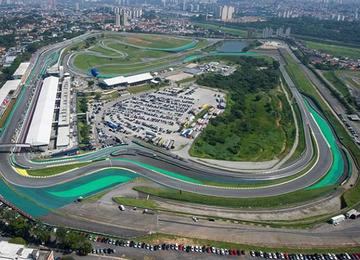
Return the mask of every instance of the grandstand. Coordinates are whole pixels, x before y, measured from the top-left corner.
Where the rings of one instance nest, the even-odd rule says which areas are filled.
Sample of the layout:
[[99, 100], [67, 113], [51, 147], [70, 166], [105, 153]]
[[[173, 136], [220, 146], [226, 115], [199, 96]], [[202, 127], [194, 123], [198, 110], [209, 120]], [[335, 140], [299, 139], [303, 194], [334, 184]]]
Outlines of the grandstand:
[[124, 76], [120, 76], [108, 79], [103, 80], [103, 83], [108, 87], [124, 87], [136, 85], [143, 84], [152, 80], [153, 78], [153, 76], [149, 73], [141, 73], [143, 74], [139, 74], [126, 77]]
[[26, 143], [30, 144], [35, 147], [37, 147], [42, 150], [47, 150], [50, 143], [50, 139], [52, 130], [52, 124], [54, 115], [55, 103], [58, 89], [59, 79], [60, 78], [51, 76], [46, 78], [45, 77], [42, 87], [36, 106], [30, 126], [27, 134]]

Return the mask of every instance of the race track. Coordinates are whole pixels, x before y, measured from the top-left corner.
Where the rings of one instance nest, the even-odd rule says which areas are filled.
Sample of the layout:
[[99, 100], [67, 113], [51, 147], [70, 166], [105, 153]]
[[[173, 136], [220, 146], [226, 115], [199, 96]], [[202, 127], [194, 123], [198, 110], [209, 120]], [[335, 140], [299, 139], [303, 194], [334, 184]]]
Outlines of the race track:
[[[9, 154], [5, 152], [0, 154], [0, 172], [4, 180], [0, 182], [3, 188], [2, 195], [32, 214], [30, 209], [37, 205], [45, 211], [73, 202], [78, 196], [87, 196], [123, 183], [138, 176], [142, 176], [161, 185], [175, 189], [213, 196], [247, 198], [274, 196], [288, 193], [318, 185], [322, 182], [326, 185], [334, 185], [339, 183], [348, 173], [347, 161], [329, 125], [316, 108], [299, 93], [284, 67], [284, 63], [281, 61], [281, 72], [300, 110], [302, 118], [306, 144], [306, 149], [299, 159], [279, 169], [255, 172], [236, 172], [216, 169], [189, 161], [184, 161], [171, 155], [159, 153], [134, 144], [126, 146], [111, 147], [85, 155], [40, 161], [31, 161], [26, 153]], [[20, 118], [25, 118], [18, 142], [23, 142], [26, 132], [34, 102], [27, 106], [25, 101], [33, 100], [31, 94], [33, 88], [36, 94], [40, 86], [42, 72], [54, 62], [53, 55], [73, 43], [76, 39], [48, 47], [37, 54], [36, 61], [32, 64], [33, 72], [25, 91], [24, 99], [17, 107], [11, 121], [0, 137], [1, 143], [10, 143]], [[39, 169], [55, 165], [87, 161], [94, 161], [90, 164], [63, 174], [42, 178], [21, 175], [16, 171], [15, 167]], [[315, 153], [315, 148], [317, 155], [316, 160], [312, 167], [298, 177], [277, 184], [259, 187], [240, 187], [212, 186], [204, 184], [206, 180], [227, 183], [253, 183], [258, 181], [271, 180], [294, 176], [307, 168]], [[311, 145], [313, 139], [316, 146]], [[44, 214], [40, 212], [33, 215]], [[104, 170], [109, 172], [104, 175]]]

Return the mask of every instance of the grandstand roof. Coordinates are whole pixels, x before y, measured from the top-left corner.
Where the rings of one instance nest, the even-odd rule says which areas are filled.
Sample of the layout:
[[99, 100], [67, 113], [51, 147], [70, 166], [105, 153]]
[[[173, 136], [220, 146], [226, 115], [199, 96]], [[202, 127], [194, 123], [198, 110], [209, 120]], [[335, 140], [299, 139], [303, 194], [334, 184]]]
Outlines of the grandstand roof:
[[30, 260], [34, 258], [33, 254], [35, 249], [28, 248], [23, 245], [13, 244], [15, 243], [10, 243], [6, 241], [0, 241], [0, 259], [9, 259], [7, 260], [13, 259]]
[[26, 73], [28, 66], [29, 68], [30, 62], [23, 62], [23, 64], [22, 62], [14, 73], [13, 76], [16, 77], [21, 77]]
[[51, 132], [57, 91], [58, 87], [59, 79], [60, 78], [51, 76], [44, 79], [42, 87], [30, 126], [26, 140], [26, 142], [34, 146], [42, 146], [49, 145], [50, 141]]
[[70, 139], [70, 127], [68, 126], [60, 126], [62, 127], [58, 127], [57, 143], [56, 144], [57, 148], [59, 148], [64, 147], [69, 145]]
[[111, 86], [123, 84], [127, 83], [127, 82], [124, 76], [120, 76], [116, 77], [107, 79], [104, 80], [104, 83], [109, 86]]
[[59, 113], [59, 118], [58, 125], [60, 126], [64, 126], [69, 125], [70, 121], [70, 97], [71, 99], [70, 92], [70, 83], [71, 85], [70, 77], [65, 77], [63, 81], [61, 93], [61, 97]]
[[3, 104], [3, 103], [5, 99], [11, 91], [14, 91], [20, 86], [21, 80], [8, 80], [0, 89], [0, 105]]
[[104, 82], [107, 86], [112, 86], [124, 84], [133, 84], [135, 83], [153, 79], [153, 76], [149, 73], [141, 73], [143, 74], [139, 74], [131, 76], [126, 77], [122, 76], [120, 76], [108, 79], [105, 79]]

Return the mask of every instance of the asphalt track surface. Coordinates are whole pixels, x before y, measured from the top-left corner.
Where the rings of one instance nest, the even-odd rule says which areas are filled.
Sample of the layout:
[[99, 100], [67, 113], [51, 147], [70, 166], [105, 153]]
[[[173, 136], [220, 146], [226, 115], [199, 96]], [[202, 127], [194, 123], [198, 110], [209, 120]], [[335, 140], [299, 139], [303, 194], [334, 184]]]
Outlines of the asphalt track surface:
[[[234, 172], [217, 170], [190, 162], [181, 160], [142, 148], [130, 146], [121, 148], [124, 153], [118, 157], [131, 159], [135, 161], [150, 164], [162, 169], [176, 169], [176, 173], [195, 179], [208, 178], [214, 181], [232, 181], [271, 180], [294, 175], [306, 167], [311, 160], [314, 152], [311, 141], [311, 134], [313, 135], [318, 151], [318, 160], [308, 172], [300, 177], [274, 186], [247, 188], [233, 188], [209, 186], [186, 180], [186, 181], [144, 167], [136, 163], [122, 160], [117, 160], [110, 156], [108, 160], [98, 161], [86, 166], [67, 172], [68, 173], [45, 178], [31, 178], [19, 175], [11, 165], [12, 159], [9, 153], [0, 153], [0, 172], [6, 181], [17, 186], [31, 188], [41, 188], [50, 187], [69, 182], [89, 174], [106, 168], [117, 167], [125, 168], [135, 172], [139, 175], [165, 186], [177, 189], [201, 194], [225, 197], [239, 197], [243, 198], [272, 196], [284, 194], [309, 187], [325, 176], [332, 165], [333, 159], [331, 151], [325, 138], [316, 122], [305, 106], [303, 98], [281, 64], [280, 69], [301, 111], [304, 126], [307, 149], [300, 159], [283, 168], [271, 171], [265, 171], [254, 174], [253, 172]], [[35, 74], [40, 72], [49, 56], [70, 44], [68, 41], [48, 48], [37, 57], [37, 62], [34, 67]], [[0, 142], [8, 143], [19, 119], [27, 109], [26, 104], [18, 107], [12, 122], [1, 137]], [[15, 160], [26, 167], [41, 168], [52, 165], [58, 165], [60, 162], [50, 162], [43, 164], [35, 163], [28, 160], [26, 154], [19, 154], [15, 156]], [[24, 140], [26, 132], [24, 130], [20, 136], [20, 141]], [[23, 129], [26, 130], [30, 118], [29, 115]], [[36, 84], [36, 79], [31, 83]]]

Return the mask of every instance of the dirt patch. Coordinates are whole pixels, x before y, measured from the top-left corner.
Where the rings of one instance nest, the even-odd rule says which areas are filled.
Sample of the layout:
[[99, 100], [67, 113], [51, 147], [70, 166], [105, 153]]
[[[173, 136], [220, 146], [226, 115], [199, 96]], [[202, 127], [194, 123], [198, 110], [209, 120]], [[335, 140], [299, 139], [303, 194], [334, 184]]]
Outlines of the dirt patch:
[[187, 73], [181, 72], [176, 74], [175, 74], [167, 77], [166, 79], [173, 81], [180, 81], [186, 79], [191, 78], [194, 76], [192, 75]]
[[144, 45], [146, 46], [151, 44], [151, 42], [149, 41], [145, 41], [147, 40], [137, 37], [127, 37], [127, 42], [135, 45]]
[[281, 123], [280, 125], [280, 123], [281, 119], [279, 118], [276, 119], [276, 124], [277, 128], [280, 128]]

